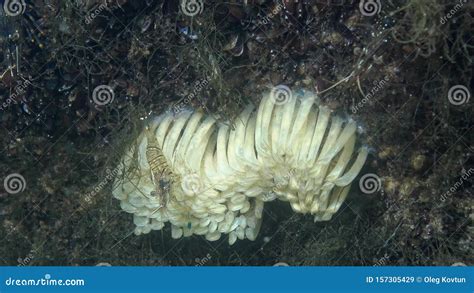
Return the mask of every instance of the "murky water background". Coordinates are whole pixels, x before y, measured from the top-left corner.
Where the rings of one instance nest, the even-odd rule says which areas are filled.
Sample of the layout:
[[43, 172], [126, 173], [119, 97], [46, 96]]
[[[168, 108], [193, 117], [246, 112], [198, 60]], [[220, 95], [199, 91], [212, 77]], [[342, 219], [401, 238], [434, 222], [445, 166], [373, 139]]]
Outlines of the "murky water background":
[[[472, 264], [473, 246], [472, 177], [474, 173], [472, 117], [473, 4], [462, 1], [352, 1], [289, 0], [233, 1], [93, 1], [21, 1], [3, 0], [0, 18], [1, 177], [3, 181], [0, 197], [0, 264], [5, 265], [406, 265], [435, 265]], [[311, 216], [295, 214], [285, 202], [273, 202], [265, 206], [263, 224], [258, 238], [252, 242], [244, 239], [229, 247], [225, 238], [212, 243], [199, 236], [173, 241], [169, 227], [141, 236], [134, 236], [132, 217], [121, 210], [118, 201], [112, 199], [110, 176], [124, 150], [142, 128], [143, 118], [166, 111], [200, 108], [223, 123], [233, 118], [249, 103], [258, 104], [262, 93], [278, 85], [308, 89], [318, 93], [322, 103], [337, 113], [357, 120], [363, 143], [371, 148], [369, 159], [353, 185], [347, 200], [331, 221], [314, 223]]]

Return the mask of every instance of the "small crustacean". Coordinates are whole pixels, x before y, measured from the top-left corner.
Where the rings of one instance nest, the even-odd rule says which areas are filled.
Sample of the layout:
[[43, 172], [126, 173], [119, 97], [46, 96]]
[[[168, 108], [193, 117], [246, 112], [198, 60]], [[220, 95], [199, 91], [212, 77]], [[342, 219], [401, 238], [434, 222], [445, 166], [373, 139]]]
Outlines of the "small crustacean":
[[174, 176], [166, 161], [166, 160], [155, 136], [153, 131], [147, 125], [146, 130], [147, 139], [146, 158], [148, 163], [150, 167], [150, 173], [151, 179], [156, 189], [151, 195], [154, 196], [158, 196], [160, 200], [160, 205], [157, 210], [163, 207], [166, 207], [166, 205], [169, 200], [169, 195], [173, 181]]

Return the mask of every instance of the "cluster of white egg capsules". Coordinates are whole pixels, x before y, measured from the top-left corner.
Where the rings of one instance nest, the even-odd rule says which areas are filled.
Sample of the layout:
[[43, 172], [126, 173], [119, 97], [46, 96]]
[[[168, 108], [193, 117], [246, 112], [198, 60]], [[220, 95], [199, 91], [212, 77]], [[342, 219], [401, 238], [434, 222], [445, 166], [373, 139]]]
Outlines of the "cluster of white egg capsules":
[[[220, 123], [199, 111], [183, 111], [177, 114], [166, 113], [151, 120], [138, 139], [121, 161], [118, 174], [114, 183], [113, 196], [120, 200], [122, 209], [134, 215], [135, 235], [143, 234], [162, 229], [166, 222], [171, 222], [171, 237], [177, 238], [193, 235], [204, 235], [210, 242], [220, 239], [222, 233], [229, 235], [229, 244], [233, 244], [238, 239], [256, 240], [261, 225], [264, 203], [276, 199], [289, 202], [294, 212], [314, 215], [315, 222], [329, 220], [340, 207], [349, 192], [351, 183], [364, 165], [368, 152], [364, 146], [355, 152], [357, 126], [355, 122], [332, 115], [329, 109], [318, 104], [315, 93], [302, 90], [292, 93], [287, 87], [278, 87], [264, 95], [258, 108], [249, 105], [232, 124]], [[150, 147], [156, 145], [162, 156], [162, 163], [150, 162]]]

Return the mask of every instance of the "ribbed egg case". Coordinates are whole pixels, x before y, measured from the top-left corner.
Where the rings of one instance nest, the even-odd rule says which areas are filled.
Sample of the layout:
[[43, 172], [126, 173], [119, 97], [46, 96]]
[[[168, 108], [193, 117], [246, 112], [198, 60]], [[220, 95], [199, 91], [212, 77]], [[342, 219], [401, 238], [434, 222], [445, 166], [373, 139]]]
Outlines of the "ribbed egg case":
[[[120, 200], [122, 209], [134, 214], [135, 234], [141, 234], [163, 228], [166, 222], [171, 222], [172, 238], [194, 235], [203, 235], [210, 241], [218, 240], [222, 233], [229, 234], [229, 243], [233, 244], [238, 238], [254, 240], [257, 236], [261, 225], [264, 202], [277, 199], [289, 202], [294, 212], [314, 215], [315, 221], [329, 220], [340, 207], [349, 192], [351, 183], [358, 174], [366, 159], [368, 151], [363, 146], [355, 156], [356, 134], [356, 122], [333, 115], [326, 107], [318, 105], [316, 95], [307, 91], [300, 91], [282, 102], [271, 93], [264, 95], [258, 108], [247, 106], [232, 125], [217, 123], [215, 119], [198, 111], [184, 111], [177, 114], [166, 113], [151, 120], [120, 163], [120, 171], [114, 184], [113, 196]], [[153, 174], [164, 173], [150, 165], [147, 150], [151, 144], [159, 145], [171, 174], [165, 180], [171, 184], [165, 196]], [[147, 135], [145, 131], [152, 131], [153, 136]]]

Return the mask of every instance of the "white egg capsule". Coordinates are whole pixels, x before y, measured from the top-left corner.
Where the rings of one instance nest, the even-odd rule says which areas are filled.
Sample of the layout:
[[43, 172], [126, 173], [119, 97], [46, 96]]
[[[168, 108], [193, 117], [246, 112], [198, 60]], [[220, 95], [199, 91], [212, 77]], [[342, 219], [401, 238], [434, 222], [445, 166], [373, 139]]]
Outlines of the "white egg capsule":
[[[283, 100], [276, 89], [263, 97], [257, 110], [252, 106], [246, 107], [236, 120], [233, 128], [226, 124], [219, 124], [211, 117], [207, 117], [201, 112], [184, 111], [175, 115], [169, 112], [152, 119], [121, 161], [113, 190], [114, 197], [120, 200], [122, 209], [135, 215], [136, 234], [148, 233], [151, 229], [160, 230], [167, 221], [172, 223], [172, 238], [186, 237], [193, 234], [204, 235], [208, 241], [216, 241], [224, 234], [229, 234], [229, 243], [233, 244], [238, 239], [256, 240], [262, 222], [264, 202], [279, 200], [288, 201], [294, 212], [313, 215], [315, 221], [327, 221], [338, 211], [349, 191], [350, 185], [360, 171], [368, 155], [368, 148], [355, 149], [357, 126], [353, 120], [341, 118], [332, 114], [326, 107], [318, 105], [316, 95], [310, 91], [285, 92]], [[150, 134], [145, 131], [152, 131], [155, 147], [159, 147], [165, 159], [162, 174], [163, 178], [156, 178], [160, 170], [156, 165], [152, 171], [146, 155]], [[157, 190], [162, 193], [159, 198], [148, 197]], [[161, 198], [166, 199], [166, 204], [162, 204]]]

